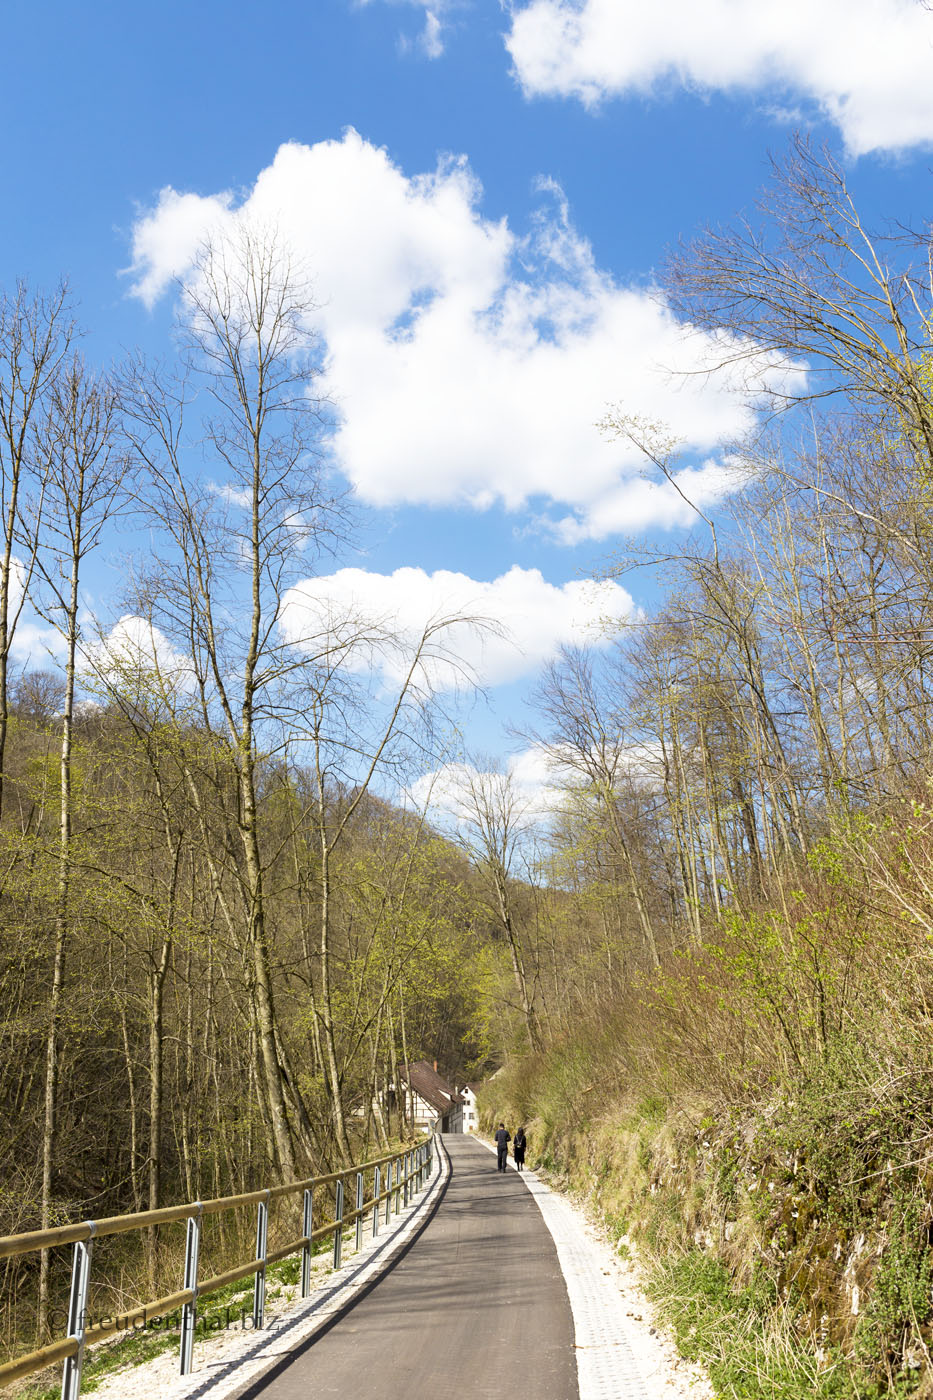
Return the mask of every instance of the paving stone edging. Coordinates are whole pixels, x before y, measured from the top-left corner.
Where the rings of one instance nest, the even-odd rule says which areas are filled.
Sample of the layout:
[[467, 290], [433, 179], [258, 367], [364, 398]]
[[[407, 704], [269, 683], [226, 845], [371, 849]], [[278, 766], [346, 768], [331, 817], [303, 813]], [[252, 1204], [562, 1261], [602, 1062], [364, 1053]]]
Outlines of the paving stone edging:
[[[648, 1400], [647, 1390], [632, 1348], [617, 1283], [605, 1273], [599, 1252], [587, 1236], [578, 1213], [569, 1201], [553, 1191], [530, 1168], [516, 1173], [532, 1196], [553, 1239], [564, 1278], [573, 1317], [579, 1393], [579, 1400]], [[477, 1136], [477, 1141], [495, 1154], [496, 1146]]]

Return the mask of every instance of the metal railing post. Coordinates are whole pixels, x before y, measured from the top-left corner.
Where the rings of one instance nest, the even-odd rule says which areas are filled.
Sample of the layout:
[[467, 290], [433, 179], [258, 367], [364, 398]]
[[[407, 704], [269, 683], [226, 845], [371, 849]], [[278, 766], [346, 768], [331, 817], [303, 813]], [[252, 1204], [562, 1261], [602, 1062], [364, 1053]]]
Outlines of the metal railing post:
[[302, 1233], [306, 1241], [302, 1248], [301, 1273], [301, 1295], [303, 1299], [310, 1295], [311, 1287], [311, 1254], [312, 1246], [311, 1237], [313, 1230], [313, 1210], [312, 1189], [305, 1189], [303, 1199]]
[[74, 1243], [72, 1274], [68, 1316], [68, 1336], [77, 1339], [78, 1349], [74, 1356], [66, 1358], [64, 1363], [61, 1396], [63, 1400], [77, 1400], [81, 1388], [84, 1352], [84, 1340], [87, 1323], [90, 1269], [94, 1236], [96, 1232], [96, 1222], [88, 1221], [90, 1232], [87, 1241]]
[[189, 1374], [192, 1368], [194, 1335], [196, 1326], [198, 1262], [201, 1224], [203, 1206], [201, 1202], [195, 1202], [196, 1214], [188, 1216], [187, 1221], [184, 1276], [183, 1289], [192, 1290], [194, 1295], [190, 1303], [186, 1303], [182, 1308], [180, 1351], [180, 1371], [183, 1376]]
[[336, 1184], [334, 1248], [333, 1246], [333, 1265], [335, 1269], [340, 1267], [342, 1255], [342, 1230], [344, 1207], [344, 1184], [341, 1178]]
[[265, 1263], [267, 1253], [269, 1202], [271, 1192], [267, 1191], [265, 1201], [258, 1204], [257, 1212], [256, 1257], [261, 1263], [254, 1276], [253, 1325], [254, 1330], [261, 1330], [264, 1325], [265, 1287], [266, 1280]]
[[[0, 1387], [46, 1368], [50, 1354], [66, 1359], [61, 1382], [63, 1400], [79, 1400], [87, 1339], [107, 1338], [121, 1329], [116, 1317], [91, 1325], [88, 1321], [90, 1267], [94, 1241], [102, 1237], [155, 1228], [164, 1223], [186, 1223], [184, 1282], [181, 1290], [130, 1309], [126, 1326], [146, 1325], [152, 1319], [178, 1315], [180, 1297], [188, 1300], [181, 1305], [180, 1374], [191, 1373], [201, 1294], [216, 1292], [236, 1279], [254, 1277], [253, 1321], [256, 1328], [263, 1328], [269, 1259], [300, 1254], [301, 1296], [307, 1297], [311, 1290], [314, 1219], [313, 1194], [334, 1182], [336, 1219], [316, 1232], [321, 1235], [334, 1232], [334, 1268], [341, 1266], [346, 1202], [347, 1182], [352, 1172], [357, 1174], [356, 1208], [353, 1217], [358, 1250], [363, 1241], [366, 1174], [372, 1172], [372, 1234], [375, 1239], [382, 1228], [382, 1206], [385, 1202], [385, 1228], [425, 1187], [436, 1162], [437, 1132], [387, 1157], [343, 1168], [339, 1181], [332, 1175], [219, 1198], [115, 1216], [93, 1222], [74, 1223], [0, 1239], [0, 1260], [74, 1244], [67, 1338], [9, 1362], [0, 1362]], [[251, 1206], [258, 1205], [256, 1255], [219, 1275], [199, 1281], [199, 1255], [204, 1215]], [[303, 1192], [303, 1234], [270, 1256], [268, 1246], [271, 1199]], [[322, 1218], [319, 1198], [317, 1216]]]

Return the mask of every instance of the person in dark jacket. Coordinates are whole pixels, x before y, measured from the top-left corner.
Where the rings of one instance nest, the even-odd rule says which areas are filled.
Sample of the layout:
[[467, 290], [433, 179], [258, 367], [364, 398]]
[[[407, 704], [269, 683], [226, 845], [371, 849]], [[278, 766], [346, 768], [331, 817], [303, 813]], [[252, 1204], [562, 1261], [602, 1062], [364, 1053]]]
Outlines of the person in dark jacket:
[[494, 1137], [497, 1149], [497, 1169], [504, 1173], [507, 1169], [508, 1144], [511, 1139], [510, 1135], [506, 1129], [504, 1123], [500, 1122]]
[[525, 1160], [526, 1140], [523, 1127], [520, 1127], [515, 1134], [513, 1141], [513, 1154], [516, 1168], [519, 1172], [523, 1170]]

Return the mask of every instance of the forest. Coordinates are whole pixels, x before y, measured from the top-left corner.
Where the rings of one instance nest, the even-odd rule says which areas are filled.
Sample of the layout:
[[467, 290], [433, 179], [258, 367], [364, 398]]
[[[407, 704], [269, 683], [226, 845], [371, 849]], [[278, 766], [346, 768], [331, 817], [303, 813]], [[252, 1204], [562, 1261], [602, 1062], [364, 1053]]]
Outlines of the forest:
[[[929, 781], [933, 710], [933, 297], [930, 232], [865, 230], [839, 168], [801, 142], [778, 165], [755, 219], [684, 244], [663, 269], [664, 293], [683, 322], [714, 334], [721, 361], [745, 367], [750, 395], [773, 386], [755, 433], [729, 453], [734, 490], [714, 513], [695, 505], [691, 535], [639, 541], [601, 564], [603, 577], [655, 579], [659, 600], [597, 646], [564, 651], [539, 679], [524, 740], [548, 755], [547, 803], [534, 803], [502, 766], [462, 763], [455, 822], [411, 800], [414, 778], [449, 757], [452, 722], [435, 677], [456, 661], [458, 628], [494, 629], [486, 617], [433, 616], [414, 640], [383, 619], [295, 607], [295, 587], [350, 537], [354, 513], [328, 472], [302, 279], [272, 231], [243, 229], [237, 242], [207, 247], [181, 295], [175, 362], [94, 369], [82, 356], [68, 290], [11, 289], [0, 302], [0, 845], [2, 849], [0, 1233], [237, 1191], [350, 1161], [357, 1148], [399, 1140], [410, 1128], [384, 1108], [400, 1062], [426, 1057], [463, 1080], [506, 1066], [485, 1091], [486, 1111], [527, 1122], [533, 1158], [586, 1193], [622, 1241], [637, 1243], [684, 1348], [706, 1360], [723, 1395], [919, 1394], [932, 1380], [933, 795]], [[650, 479], [690, 497], [690, 475], [667, 431], [624, 403], [608, 409], [600, 431], [638, 444]], [[48, 1335], [48, 1267], [6, 1280], [20, 1299], [5, 1345]], [[96, 560], [121, 530], [134, 548], [122, 558], [119, 614], [95, 621], [84, 600]], [[58, 633], [54, 664], [22, 668], [17, 648], [33, 617]], [[374, 656], [393, 657], [394, 689], [374, 680]], [[158, 1271], [151, 1250], [130, 1293]]]

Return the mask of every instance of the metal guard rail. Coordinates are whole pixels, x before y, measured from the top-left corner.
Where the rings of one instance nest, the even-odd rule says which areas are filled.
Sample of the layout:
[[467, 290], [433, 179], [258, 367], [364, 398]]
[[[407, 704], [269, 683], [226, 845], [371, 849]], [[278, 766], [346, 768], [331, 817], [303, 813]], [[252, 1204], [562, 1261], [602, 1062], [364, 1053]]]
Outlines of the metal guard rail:
[[[372, 1210], [372, 1235], [378, 1234], [379, 1208], [385, 1202], [385, 1224], [390, 1222], [394, 1200], [397, 1213], [426, 1182], [433, 1162], [434, 1133], [416, 1146], [330, 1174], [247, 1193], [106, 1218], [0, 1238], [0, 1259], [70, 1244], [74, 1245], [67, 1337], [0, 1365], [0, 1389], [63, 1360], [62, 1400], [76, 1400], [80, 1393], [85, 1346], [181, 1310], [180, 1374], [188, 1374], [192, 1367], [198, 1298], [254, 1274], [253, 1327], [259, 1329], [264, 1325], [265, 1273], [268, 1266], [301, 1251], [301, 1297], [309, 1296], [312, 1245], [334, 1235], [333, 1267], [341, 1263], [343, 1231], [355, 1221], [357, 1251], [362, 1245], [364, 1217]], [[184, 1282], [179, 1291], [88, 1326], [87, 1310], [93, 1241], [97, 1238], [187, 1220]], [[196, 1278], [202, 1216], [250, 1205], [257, 1205], [257, 1255], [246, 1263], [200, 1282]], [[270, 1252], [266, 1247], [270, 1201], [303, 1192], [303, 1235]], [[313, 1191], [327, 1185], [335, 1185], [335, 1220], [313, 1229]], [[356, 1173], [356, 1207], [344, 1212], [344, 1181]], [[373, 1194], [364, 1201], [364, 1174], [373, 1171]]]

